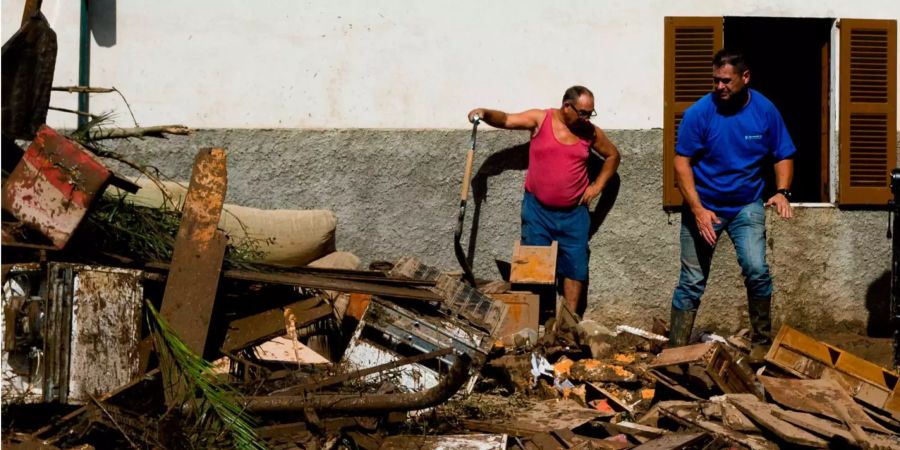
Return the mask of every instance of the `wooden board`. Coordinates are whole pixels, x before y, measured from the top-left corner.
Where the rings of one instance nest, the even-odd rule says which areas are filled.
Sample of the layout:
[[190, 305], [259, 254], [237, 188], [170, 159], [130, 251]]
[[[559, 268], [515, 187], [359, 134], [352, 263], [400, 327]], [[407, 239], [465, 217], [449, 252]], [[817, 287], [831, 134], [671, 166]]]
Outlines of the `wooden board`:
[[708, 434], [701, 432], [696, 432], [692, 433], [685, 433], [669, 434], [645, 443], [633, 448], [632, 450], [677, 450], [687, 448], [692, 445], [705, 438]]
[[794, 426], [774, 416], [770, 410], [771, 406], [751, 394], [726, 394], [727, 401], [733, 404], [744, 414], [753, 419], [756, 423], [772, 432], [780, 438], [789, 443], [822, 448], [827, 447], [828, 442], [810, 433], [805, 430]]
[[614, 414], [586, 408], [571, 400], [547, 400], [536, 404], [530, 409], [522, 413], [517, 414], [514, 418], [501, 421], [486, 421], [464, 420], [461, 424], [470, 430], [493, 433], [504, 433], [512, 436], [527, 437], [539, 433], [548, 433], [554, 430], [575, 428], [600, 417], [608, 417]]
[[227, 239], [223, 233], [217, 229], [226, 192], [227, 180], [225, 149], [202, 149], [197, 155], [183, 209], [181, 222], [175, 244], [161, 309], [161, 315], [189, 348], [199, 356], [203, 354], [213, 307], [215, 301]]
[[333, 314], [333, 307], [329, 304], [323, 303], [319, 298], [311, 298], [292, 303], [281, 308], [276, 308], [257, 314], [231, 321], [222, 347], [224, 351], [229, 352], [247, 347], [286, 334], [284, 310], [290, 309], [297, 318], [296, 327], [304, 327]]
[[667, 401], [658, 403], [661, 412], [666, 415], [686, 424], [702, 429], [723, 439], [728, 442], [740, 444], [754, 450], [777, 450], [779, 447], [773, 443], [759, 436], [749, 435], [728, 429], [717, 422], [711, 421], [704, 418], [699, 410], [700, 408], [699, 404], [692, 402]]
[[444, 435], [426, 436], [404, 435], [389, 436], [383, 440], [379, 450], [403, 450], [407, 449], [434, 450], [457, 449], [486, 450], [505, 450], [507, 446], [507, 436], [502, 434], [469, 434], [465, 435]]
[[[813, 415], [801, 412], [777, 409], [772, 411], [773, 415], [794, 425], [808, 430], [813, 432], [828, 439], [840, 438], [846, 440], [851, 443], [858, 442], [857, 438], [850, 431], [839, 424]], [[871, 447], [880, 448], [900, 448], [900, 444], [888, 438], [876, 435], [864, 434], [864, 441]]]
[[659, 367], [703, 361], [705, 366], [705, 358], [710, 357], [716, 344], [712, 342], [707, 343], [703, 343], [685, 346], [665, 349], [647, 366], [651, 368]]
[[889, 433], [889, 431], [870, 418], [864, 410], [851, 398], [847, 392], [833, 381], [824, 379], [816, 380], [800, 380], [779, 378], [764, 376], [757, 377], [774, 401], [790, 409], [823, 415], [841, 421], [840, 415], [831, 407], [831, 402], [839, 403], [846, 409], [851, 420], [862, 427], [884, 433]]
[[510, 282], [526, 284], [554, 284], [556, 280], [556, 265], [558, 250], [558, 243], [554, 240], [550, 246], [526, 246], [517, 241], [514, 246], [511, 262]]

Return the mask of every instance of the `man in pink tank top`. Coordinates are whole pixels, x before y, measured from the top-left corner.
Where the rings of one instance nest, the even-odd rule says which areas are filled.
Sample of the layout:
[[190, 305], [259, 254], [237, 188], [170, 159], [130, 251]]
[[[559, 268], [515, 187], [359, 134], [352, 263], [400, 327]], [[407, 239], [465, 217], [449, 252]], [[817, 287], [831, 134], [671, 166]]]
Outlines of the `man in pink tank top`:
[[[601, 129], [589, 121], [596, 115], [593, 92], [582, 86], [574, 86], [565, 91], [560, 109], [533, 109], [519, 113], [511, 113], [481, 108], [473, 109], [468, 116], [471, 122], [477, 116], [486, 123], [497, 128], [530, 131], [529, 166], [526, 176], [524, 197], [522, 205], [522, 245], [549, 245], [554, 241], [558, 242], [557, 271], [562, 280], [563, 294], [571, 310], [582, 314], [586, 305], [579, 304], [588, 275], [588, 235], [590, 224], [588, 204], [600, 194], [616, 171], [621, 159], [618, 150]], [[602, 169], [594, 181], [588, 179], [587, 164], [591, 148], [597, 151], [605, 160]]]

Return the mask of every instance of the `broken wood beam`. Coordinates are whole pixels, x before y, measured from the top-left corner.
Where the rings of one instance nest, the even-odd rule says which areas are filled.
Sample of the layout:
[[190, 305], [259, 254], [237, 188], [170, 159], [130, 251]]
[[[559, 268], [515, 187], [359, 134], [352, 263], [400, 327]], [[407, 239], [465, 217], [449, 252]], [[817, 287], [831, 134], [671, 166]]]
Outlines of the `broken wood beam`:
[[822, 448], [828, 447], [828, 442], [806, 431], [780, 419], [773, 415], [770, 409], [778, 407], [769, 405], [751, 394], [729, 394], [725, 396], [727, 401], [733, 404], [744, 414], [749, 417], [762, 427], [770, 431], [784, 441], [791, 444]]
[[218, 227], [227, 187], [226, 155], [224, 148], [202, 149], [196, 156], [190, 184], [185, 199], [180, 226], [177, 235], [161, 308], [161, 315], [191, 351], [198, 355], [203, 355], [224, 256], [227, 239]]
[[693, 446], [703, 439], [706, 439], [708, 435], [704, 432], [699, 432], [685, 433], [673, 433], [665, 435], [632, 448], [632, 450], [678, 450], [688, 448], [696, 448]]
[[284, 310], [290, 309], [296, 317], [296, 327], [302, 327], [307, 326], [332, 315], [334, 311], [333, 306], [317, 298], [306, 299], [278, 308], [274, 308], [264, 312], [231, 321], [222, 346], [223, 353], [227, 353], [242, 349], [282, 335], [286, 333]]
[[427, 290], [410, 287], [380, 284], [375, 282], [359, 281], [336, 278], [324, 275], [291, 273], [265, 273], [237, 270], [228, 270], [223, 273], [224, 278], [256, 282], [280, 284], [300, 286], [308, 288], [329, 290], [344, 292], [368, 294], [406, 299], [439, 302], [443, 300], [441, 296]]
[[183, 125], [161, 125], [159, 126], [140, 127], [128, 128], [113, 128], [91, 131], [90, 134], [90, 140], [95, 141], [109, 139], [117, 139], [141, 137], [165, 137], [166, 134], [179, 135], [190, 135], [191, 129]]

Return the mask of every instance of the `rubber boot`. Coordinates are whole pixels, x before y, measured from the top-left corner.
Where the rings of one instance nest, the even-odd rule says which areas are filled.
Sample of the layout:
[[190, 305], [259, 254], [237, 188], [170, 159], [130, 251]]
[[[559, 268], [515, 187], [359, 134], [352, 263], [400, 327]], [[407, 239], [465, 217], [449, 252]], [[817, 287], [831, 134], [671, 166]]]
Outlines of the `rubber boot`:
[[678, 347], [687, 345], [690, 338], [694, 322], [696, 315], [696, 311], [679, 310], [673, 307], [671, 310], [671, 314], [669, 338], [669, 348]]
[[751, 350], [749, 360], [754, 363], [762, 362], [771, 345], [772, 341], [771, 302], [771, 298], [750, 298], [748, 302], [749, 306], [749, 318], [752, 330], [751, 339]]

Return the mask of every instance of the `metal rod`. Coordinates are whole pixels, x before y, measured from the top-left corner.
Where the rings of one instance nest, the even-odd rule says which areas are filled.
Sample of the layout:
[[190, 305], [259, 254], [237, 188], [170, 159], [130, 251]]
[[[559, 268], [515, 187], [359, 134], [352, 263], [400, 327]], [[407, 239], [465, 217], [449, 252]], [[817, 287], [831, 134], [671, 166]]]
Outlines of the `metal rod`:
[[458, 391], [469, 377], [471, 358], [462, 352], [456, 356], [456, 361], [438, 385], [421, 392], [393, 394], [320, 394], [300, 396], [256, 396], [244, 398], [244, 405], [247, 411], [252, 413], [271, 412], [302, 411], [308, 408], [329, 413], [351, 413], [355, 415], [380, 414], [395, 411], [409, 411], [423, 409], [442, 403]]
[[[89, 0], [81, 0], [80, 19], [79, 52], [79, 77], [78, 82], [80, 86], [90, 86], [90, 28], [89, 5]], [[78, 111], [89, 113], [89, 92], [78, 92]], [[88, 122], [88, 117], [79, 114], [78, 119], [78, 128], [84, 127]]]

